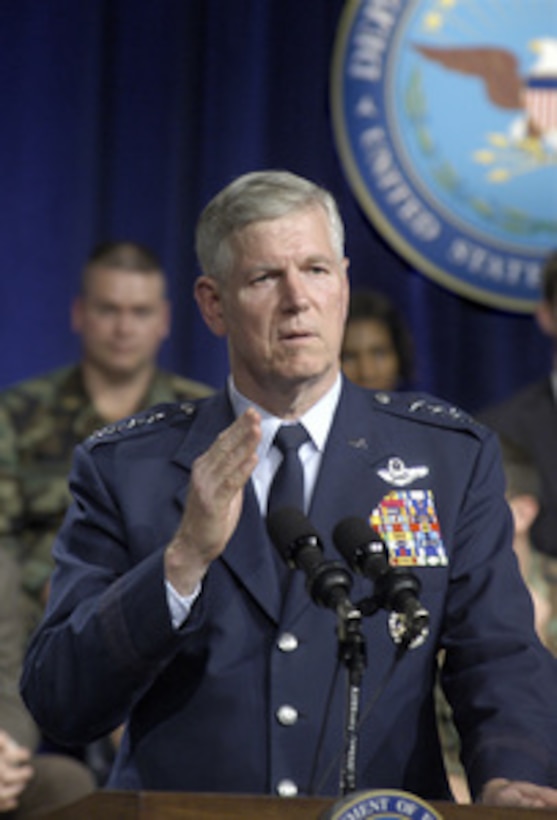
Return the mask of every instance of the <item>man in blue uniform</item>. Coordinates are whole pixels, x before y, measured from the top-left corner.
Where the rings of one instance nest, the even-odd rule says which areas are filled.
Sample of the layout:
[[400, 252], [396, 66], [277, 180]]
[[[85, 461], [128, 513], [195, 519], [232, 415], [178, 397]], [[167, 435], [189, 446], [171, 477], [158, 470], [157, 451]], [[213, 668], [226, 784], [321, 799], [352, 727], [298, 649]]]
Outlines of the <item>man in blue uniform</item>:
[[[232, 374], [225, 392], [194, 402], [161, 406], [98, 433], [77, 449], [71, 479], [74, 501], [55, 545], [56, 568], [46, 616], [29, 649], [22, 685], [23, 695], [39, 723], [62, 742], [85, 742], [127, 723], [109, 785], [116, 788], [293, 794], [338, 794], [343, 742], [346, 680], [336, 675], [338, 614], [311, 601], [302, 572], [283, 569], [264, 524], [269, 491], [283, 455], [273, 440], [280, 425], [301, 421], [307, 434], [297, 453], [303, 469], [303, 508], [322, 537], [326, 561], [337, 557], [331, 533], [348, 514], [372, 522], [384, 538], [392, 567], [410, 567], [421, 583], [420, 599], [430, 618], [430, 637], [401, 653], [392, 614], [382, 610], [362, 620], [368, 659], [361, 686], [362, 707], [356, 770], [356, 788], [399, 788], [432, 800], [449, 797], [436, 729], [433, 693], [438, 650], [445, 651], [443, 682], [462, 740], [463, 761], [474, 799], [501, 805], [557, 806], [556, 773], [557, 750], [556, 663], [535, 636], [531, 603], [512, 551], [512, 531], [496, 437], [456, 409], [426, 395], [377, 393], [353, 385], [341, 378], [339, 357], [349, 293], [342, 224], [332, 196], [311, 182], [285, 172], [258, 172], [238, 178], [207, 205], [197, 227], [197, 250], [203, 273], [195, 284], [195, 296], [208, 327], [227, 340]], [[349, 594], [354, 602], [370, 595], [372, 582], [361, 577]]]

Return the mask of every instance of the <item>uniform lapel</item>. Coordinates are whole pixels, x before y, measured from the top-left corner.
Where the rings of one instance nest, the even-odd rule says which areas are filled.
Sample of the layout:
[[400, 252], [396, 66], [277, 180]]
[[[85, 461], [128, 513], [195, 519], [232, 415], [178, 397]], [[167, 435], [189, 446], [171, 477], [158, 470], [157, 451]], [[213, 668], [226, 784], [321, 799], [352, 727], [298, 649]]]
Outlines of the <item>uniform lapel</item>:
[[[267, 614], [278, 623], [281, 607], [281, 597], [279, 580], [271, 544], [262, 519], [251, 481], [246, 486], [242, 512], [238, 526], [220, 559]], [[208, 449], [222, 430], [234, 421], [234, 415], [226, 394], [220, 393], [201, 404], [191, 422], [191, 426], [173, 460], [182, 470], [174, 500], [182, 513], [193, 462], [196, 458]]]

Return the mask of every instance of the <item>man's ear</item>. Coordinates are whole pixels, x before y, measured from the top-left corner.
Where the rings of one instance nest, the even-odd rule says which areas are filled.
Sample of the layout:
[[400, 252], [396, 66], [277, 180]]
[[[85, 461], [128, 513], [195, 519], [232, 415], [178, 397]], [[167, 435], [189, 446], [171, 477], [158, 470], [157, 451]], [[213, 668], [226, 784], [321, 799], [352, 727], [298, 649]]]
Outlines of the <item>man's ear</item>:
[[202, 274], [195, 282], [194, 287], [194, 296], [202, 316], [209, 329], [217, 336], [222, 337], [226, 335], [227, 331], [226, 324], [222, 307], [222, 300], [221, 289], [216, 279]]
[[161, 336], [160, 334], [161, 341], [169, 337], [171, 331], [172, 321], [172, 307], [170, 301], [167, 299], [165, 299], [163, 307], [162, 315], [161, 320]]
[[350, 281], [348, 272], [350, 265], [350, 261], [348, 257], [346, 257], [342, 260], [341, 265], [344, 271], [344, 282], [345, 314], [345, 323], [348, 315], [350, 296]]
[[553, 338], [557, 336], [557, 323], [553, 307], [545, 300], [538, 303], [536, 307], [535, 314], [538, 324], [543, 333]]

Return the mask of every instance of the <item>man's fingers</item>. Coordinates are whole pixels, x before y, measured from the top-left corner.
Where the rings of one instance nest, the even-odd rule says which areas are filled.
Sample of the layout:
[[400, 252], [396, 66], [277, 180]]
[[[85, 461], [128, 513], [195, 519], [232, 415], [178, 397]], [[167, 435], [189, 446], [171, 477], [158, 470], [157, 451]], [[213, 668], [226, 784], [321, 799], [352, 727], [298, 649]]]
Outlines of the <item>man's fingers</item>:
[[249, 478], [257, 462], [256, 450], [260, 439], [260, 422], [258, 414], [251, 408], [220, 434], [208, 451], [197, 459], [194, 465], [193, 481], [195, 489], [203, 500], [209, 503], [216, 498], [223, 497], [225, 500], [240, 490]]
[[29, 762], [31, 758], [31, 754], [30, 750], [20, 745], [14, 740], [5, 731], [0, 731], [0, 767], [20, 766]]
[[12, 740], [7, 743], [3, 742], [0, 755], [0, 811], [4, 812], [15, 808], [18, 804], [18, 799], [22, 792], [33, 775], [33, 767], [29, 765], [30, 753], [25, 749], [17, 745]]
[[204, 575], [211, 562], [221, 554], [236, 527], [242, 506], [243, 490], [257, 462], [257, 448], [261, 435], [259, 414], [250, 408], [231, 425], [221, 433], [209, 449], [194, 462], [186, 500], [185, 511], [175, 536], [166, 551], [165, 566], [166, 577], [178, 592], [189, 595]]
[[535, 808], [557, 808], [557, 790], [553, 788], [522, 781], [510, 781], [500, 778], [489, 781], [485, 786], [481, 801], [489, 805], [502, 806], [515, 806]]
[[251, 408], [218, 436], [213, 446], [208, 452], [216, 469], [231, 475], [246, 461], [250, 462], [256, 451], [260, 436], [260, 423], [258, 414]]

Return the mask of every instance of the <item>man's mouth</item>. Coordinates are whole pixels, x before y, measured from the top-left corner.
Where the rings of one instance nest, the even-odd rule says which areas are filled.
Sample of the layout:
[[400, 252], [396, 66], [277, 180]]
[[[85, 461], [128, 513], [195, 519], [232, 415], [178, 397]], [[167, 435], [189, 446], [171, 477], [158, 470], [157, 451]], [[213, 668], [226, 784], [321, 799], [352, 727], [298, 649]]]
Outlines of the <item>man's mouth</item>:
[[279, 337], [281, 341], [291, 341], [302, 340], [310, 338], [314, 335], [312, 332], [303, 330], [291, 330], [293, 331], [282, 332]]

